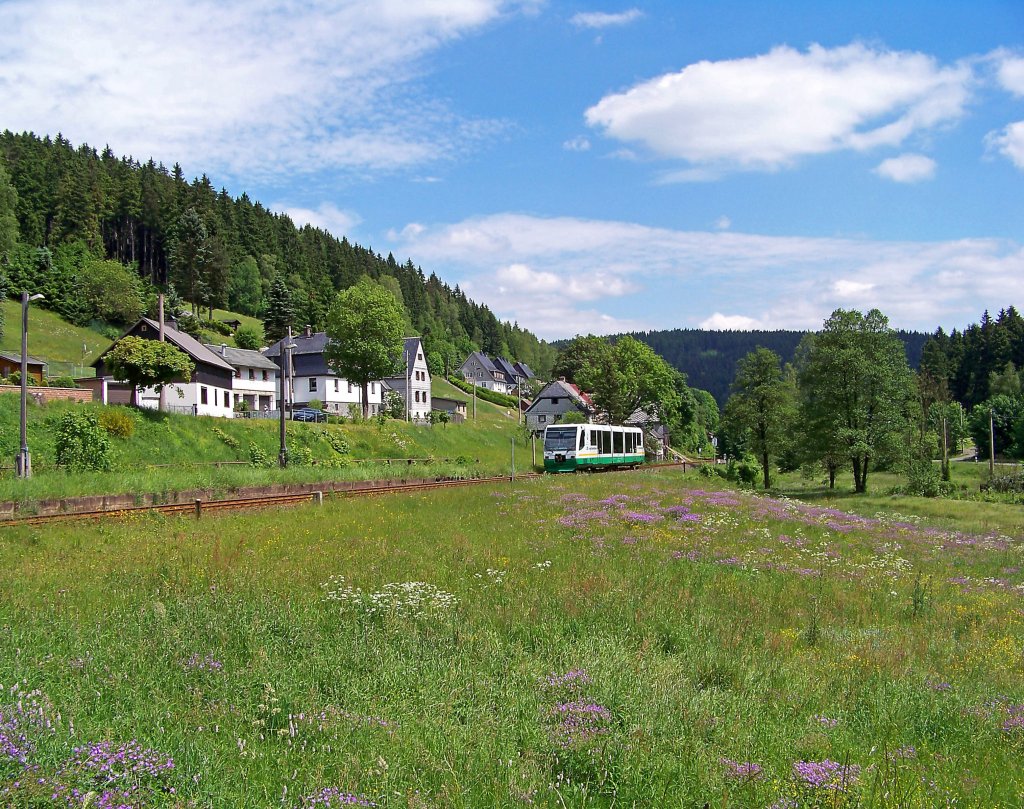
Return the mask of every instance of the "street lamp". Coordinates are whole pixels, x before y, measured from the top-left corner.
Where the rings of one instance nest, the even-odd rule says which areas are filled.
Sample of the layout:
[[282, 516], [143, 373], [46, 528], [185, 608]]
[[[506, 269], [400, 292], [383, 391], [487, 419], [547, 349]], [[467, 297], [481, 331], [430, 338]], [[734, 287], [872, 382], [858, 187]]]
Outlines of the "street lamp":
[[31, 461], [27, 443], [27, 342], [28, 320], [28, 304], [32, 301], [44, 300], [44, 296], [40, 294], [29, 295], [28, 291], [22, 291], [21, 361], [20, 422], [20, 450], [15, 463], [17, 476], [23, 478], [31, 478]]
[[287, 395], [286, 384], [286, 379], [291, 362], [291, 350], [298, 346], [291, 339], [291, 330], [289, 326], [287, 338], [283, 343], [281, 349], [280, 398], [279, 405], [280, 417], [279, 438], [280, 436], [279, 467], [286, 468], [288, 458], [286, 442], [286, 416], [285, 407]]

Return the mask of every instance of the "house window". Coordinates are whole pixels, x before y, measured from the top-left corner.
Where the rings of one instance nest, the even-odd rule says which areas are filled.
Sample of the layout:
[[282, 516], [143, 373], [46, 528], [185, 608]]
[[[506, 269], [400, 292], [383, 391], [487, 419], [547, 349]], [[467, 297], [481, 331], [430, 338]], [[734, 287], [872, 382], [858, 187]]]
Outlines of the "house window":
[[231, 406], [230, 398], [230, 394], [228, 391], [224, 391], [224, 406], [230, 408]]
[[553, 405], [558, 405], [559, 401], [559, 397], [552, 397], [551, 401]]
[[251, 380], [255, 380], [255, 370], [251, 368], [248, 371], [248, 379]]
[[263, 369], [262, 374], [262, 380], [264, 381], [268, 381], [268, 371]]
[[352, 383], [350, 382], [349, 381], [347, 385], [348, 391], [349, 395], [350, 394], [353, 392]]
[[545, 423], [546, 421], [546, 415], [542, 414], [538, 416], [538, 423]]
[[423, 360], [423, 355], [422, 353], [418, 353], [417, 355], [417, 359], [421, 361]]
[[313, 392], [317, 390], [317, 377], [309, 377], [309, 391]]
[[208, 403], [208, 389], [204, 386], [200, 386], [200, 402], [204, 405]]
[[340, 380], [336, 379], [333, 381], [334, 391], [335, 392], [339, 392], [339, 381]]
[[371, 395], [376, 393], [376, 388], [375, 383], [371, 383], [370, 386], [370, 391]]

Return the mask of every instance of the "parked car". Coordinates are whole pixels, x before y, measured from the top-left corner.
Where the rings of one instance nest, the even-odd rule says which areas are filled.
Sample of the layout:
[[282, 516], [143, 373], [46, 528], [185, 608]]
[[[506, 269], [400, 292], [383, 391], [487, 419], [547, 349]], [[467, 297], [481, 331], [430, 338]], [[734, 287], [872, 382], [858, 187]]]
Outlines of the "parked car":
[[319, 409], [306, 407], [308, 408], [299, 408], [292, 411], [292, 420], [307, 422], [327, 422], [327, 414], [323, 411]]

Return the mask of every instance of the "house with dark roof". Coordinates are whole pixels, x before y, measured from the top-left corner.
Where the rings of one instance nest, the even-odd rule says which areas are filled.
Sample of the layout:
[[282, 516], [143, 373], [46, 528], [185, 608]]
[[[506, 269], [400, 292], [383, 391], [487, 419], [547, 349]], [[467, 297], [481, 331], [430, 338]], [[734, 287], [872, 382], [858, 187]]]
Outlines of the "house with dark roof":
[[[18, 352], [0, 352], [0, 376], [8, 377], [15, 373], [20, 375], [21, 369], [21, 355], [19, 350]], [[41, 385], [47, 373], [47, 362], [41, 359], [26, 356], [27, 364], [27, 376]]]
[[401, 395], [405, 404], [405, 411], [409, 420], [419, 422], [428, 421], [431, 408], [431, 379], [420, 337], [408, 337], [404, 339], [403, 358], [398, 374], [386, 377], [384, 381], [390, 389]]
[[230, 364], [234, 370], [234, 377], [232, 383], [232, 400], [233, 408], [247, 410], [251, 412], [267, 412], [275, 410], [279, 392], [278, 365], [259, 351], [230, 347], [225, 344], [218, 345], [206, 344], [206, 347]]
[[523, 381], [535, 379], [536, 377], [535, 373], [529, 367], [525, 362], [517, 361], [512, 365], [518, 375], [522, 377]]
[[525, 419], [528, 429], [534, 432], [542, 432], [548, 426], [555, 423], [566, 413], [572, 411], [578, 412], [589, 421], [596, 415], [597, 409], [590, 397], [577, 386], [561, 378], [544, 387], [525, 411]]
[[[164, 339], [188, 355], [196, 366], [190, 378], [177, 380], [167, 387], [166, 401], [169, 410], [230, 418], [233, 414], [232, 386], [235, 370], [225, 359], [188, 334], [177, 329], [173, 321], [165, 322]], [[92, 364], [98, 378], [113, 378], [104, 361], [111, 349], [127, 336], [156, 340], [160, 339], [160, 328], [157, 322], [143, 316]], [[138, 390], [137, 402], [141, 406], [156, 409], [159, 405], [159, 393], [150, 387]]]
[[459, 373], [471, 384], [501, 393], [507, 393], [509, 389], [509, 380], [507, 380], [503, 371], [499, 370], [491, 360], [481, 352], [472, 352], [462, 364], [459, 369]]
[[[313, 332], [308, 326], [301, 335], [292, 336], [291, 366], [287, 371], [289, 378], [287, 385], [289, 394], [288, 401], [298, 407], [306, 406], [310, 401], [319, 400], [326, 412], [347, 416], [362, 409], [362, 387], [337, 375], [328, 365], [324, 354], [328, 340], [326, 332]], [[382, 381], [371, 381], [368, 386], [369, 415], [374, 415], [380, 410], [384, 387]], [[264, 352], [264, 356], [276, 362], [280, 369], [282, 363], [281, 354], [286, 338], [272, 345]]]

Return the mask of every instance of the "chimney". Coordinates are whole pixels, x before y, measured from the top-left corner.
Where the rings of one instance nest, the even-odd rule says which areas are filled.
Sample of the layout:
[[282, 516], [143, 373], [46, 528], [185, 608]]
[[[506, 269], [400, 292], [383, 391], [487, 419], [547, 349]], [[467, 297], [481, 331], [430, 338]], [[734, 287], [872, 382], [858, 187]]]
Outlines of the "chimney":
[[311, 325], [306, 323], [304, 330], [304, 338], [311, 338], [313, 334]]
[[227, 347], [226, 343], [222, 343], [220, 347], [220, 352], [222, 357], [226, 357], [226, 351]]
[[566, 378], [567, 377], [562, 376], [558, 378], [558, 381], [564, 383], [567, 381]]

